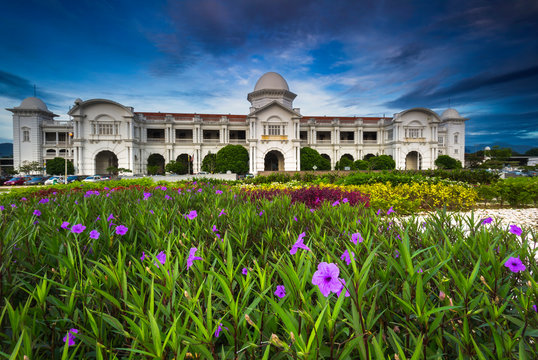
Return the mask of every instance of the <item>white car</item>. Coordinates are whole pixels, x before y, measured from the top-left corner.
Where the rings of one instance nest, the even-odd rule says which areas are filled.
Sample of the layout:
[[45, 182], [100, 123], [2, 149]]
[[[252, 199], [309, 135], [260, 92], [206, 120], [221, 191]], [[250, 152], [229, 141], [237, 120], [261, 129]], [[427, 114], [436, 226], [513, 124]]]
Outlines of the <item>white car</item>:
[[92, 175], [94, 176], [89, 176], [82, 181], [84, 182], [98, 182], [102, 181], [102, 177], [99, 175]]
[[44, 185], [54, 185], [60, 183], [58, 184], [62, 184], [66, 181], [64, 181], [64, 177], [60, 176], [52, 176], [51, 178], [47, 179], [44, 183]]

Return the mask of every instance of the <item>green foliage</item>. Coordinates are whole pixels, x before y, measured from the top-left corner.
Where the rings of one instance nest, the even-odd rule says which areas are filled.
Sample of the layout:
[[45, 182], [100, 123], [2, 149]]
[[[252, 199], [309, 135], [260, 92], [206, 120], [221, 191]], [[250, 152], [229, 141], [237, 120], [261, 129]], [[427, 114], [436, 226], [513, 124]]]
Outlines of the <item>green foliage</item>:
[[147, 167], [147, 171], [149, 175], [152, 175], [163, 174], [163, 169], [158, 165], [148, 165]]
[[342, 156], [340, 160], [335, 164], [335, 169], [338, 170], [345, 170], [346, 166], [347, 167], [351, 170], [354, 170], [354, 162], [346, 156]]
[[[204, 359], [395, 359], [451, 359], [462, 358], [537, 359], [538, 314], [533, 310], [538, 295], [536, 249], [525, 239], [536, 240], [536, 234], [525, 229], [519, 238], [497, 224], [481, 225], [481, 219], [438, 212], [426, 220], [404, 219], [345, 203], [334, 207], [327, 203], [314, 211], [285, 197], [251, 202], [236, 198], [230, 188], [201, 184], [160, 189], [150, 187], [114, 188], [113, 181], [97, 185], [101, 193], [84, 196], [89, 188], [84, 184], [81, 190], [47, 195], [48, 203], [39, 204], [39, 196], [23, 201], [3, 197], [0, 227], [0, 357], [13, 359], [108, 358], [181, 359], [190, 357]], [[338, 277], [346, 281], [346, 291], [326, 297], [311, 282], [320, 262], [334, 263], [339, 269]], [[509, 257], [519, 257], [527, 269], [515, 275], [504, 265]], [[88, 226], [81, 235], [59, 227], [63, 221]], [[290, 250], [302, 232], [309, 251], [300, 249], [292, 256]], [[62, 340], [71, 328], [78, 329], [74, 346], [67, 347]], [[195, 247], [200, 259], [187, 268], [189, 250]], [[285, 285], [286, 295], [281, 299], [274, 295], [277, 285]], [[354, 254], [349, 266], [341, 257], [345, 250]], [[116, 225], [126, 225], [128, 232], [122, 236], [115, 233]], [[363, 242], [350, 242], [352, 233], [361, 233]], [[195, 220], [184, 217], [193, 209], [199, 213]], [[89, 239], [90, 230], [100, 231], [99, 239]], [[164, 264], [156, 258], [161, 251], [167, 256]], [[38, 208], [42, 213], [38, 220], [32, 211]], [[220, 323], [223, 329], [218, 337], [214, 335]], [[145, 191], [153, 195], [142, 201]], [[112, 213], [114, 226], [106, 219]], [[16, 200], [17, 209], [8, 205]]]
[[249, 168], [249, 155], [247, 150], [241, 145], [228, 145], [218, 151], [216, 155], [216, 170], [221, 173], [226, 173], [224, 172], [230, 171], [237, 174], [244, 174], [248, 172]]
[[496, 201], [502, 206], [508, 203], [511, 207], [538, 206], [538, 178], [519, 177], [517, 178], [508, 178], [497, 182], [491, 185], [481, 185], [478, 189], [479, 196], [486, 202], [491, 202]]
[[370, 169], [370, 162], [366, 160], [356, 160], [353, 164], [353, 169], [356, 170], [366, 170]]
[[536, 147], [531, 149], [530, 149], [525, 152], [525, 155], [534, 156], [538, 156], [538, 147]]
[[[48, 160], [47, 159], [46, 166], [46, 170], [47, 174], [52, 175], [64, 175], [65, 173], [65, 159], [60, 157], [55, 157], [54, 159]], [[74, 174], [74, 167], [72, 162], [68, 160], [67, 163], [67, 174]]]
[[370, 164], [371, 169], [374, 170], [390, 170], [395, 169], [396, 164], [394, 160], [388, 155], [378, 155], [380, 156], [370, 157], [368, 160]]
[[435, 165], [440, 169], [461, 169], [462, 165], [460, 161], [447, 155], [439, 155], [435, 161]]
[[314, 166], [316, 166], [316, 170], [330, 170], [330, 161], [321, 156], [318, 151], [309, 147], [304, 147], [300, 149], [300, 154], [301, 170], [306, 171], [313, 170]]
[[147, 171], [149, 175], [163, 175], [165, 171], [165, 161], [163, 156], [159, 154], [151, 154], [148, 158], [147, 167]]
[[210, 151], [204, 158], [202, 162], [202, 170], [212, 174], [215, 173], [216, 169], [217, 169], [216, 164], [216, 154], [212, 154]]
[[188, 170], [184, 163], [180, 161], [175, 161], [171, 160], [165, 167], [165, 171], [168, 172], [176, 174], [186, 174]]
[[43, 169], [43, 166], [37, 161], [27, 162], [29, 161], [23, 161], [23, 164], [19, 167], [19, 172], [27, 174], [38, 173], [42, 173]]

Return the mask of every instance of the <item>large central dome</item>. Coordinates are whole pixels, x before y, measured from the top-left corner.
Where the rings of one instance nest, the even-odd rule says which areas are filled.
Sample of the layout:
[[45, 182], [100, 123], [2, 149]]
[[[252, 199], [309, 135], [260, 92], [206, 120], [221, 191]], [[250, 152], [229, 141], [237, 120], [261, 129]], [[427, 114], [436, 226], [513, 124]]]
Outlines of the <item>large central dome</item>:
[[269, 72], [261, 76], [257, 82], [255, 86], [254, 91], [266, 89], [279, 90], [285, 90], [289, 91], [288, 85], [285, 79], [279, 74], [275, 72]]

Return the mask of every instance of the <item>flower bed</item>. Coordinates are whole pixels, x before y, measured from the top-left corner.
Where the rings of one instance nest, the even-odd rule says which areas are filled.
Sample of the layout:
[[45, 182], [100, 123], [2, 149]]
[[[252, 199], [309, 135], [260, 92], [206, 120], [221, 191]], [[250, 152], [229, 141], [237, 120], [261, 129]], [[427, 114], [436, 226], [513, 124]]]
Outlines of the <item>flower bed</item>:
[[90, 189], [1, 198], [0, 219], [0, 357], [20, 359], [101, 358], [329, 359], [390, 358], [537, 358], [538, 323], [535, 248], [530, 245], [537, 235], [515, 226], [504, 229], [484, 219], [454, 219], [442, 212], [424, 224], [412, 220], [396, 226], [397, 213], [365, 207], [363, 202], [324, 201], [315, 209], [285, 195], [246, 201], [240, 189], [196, 183], [174, 188], [170, 186]]

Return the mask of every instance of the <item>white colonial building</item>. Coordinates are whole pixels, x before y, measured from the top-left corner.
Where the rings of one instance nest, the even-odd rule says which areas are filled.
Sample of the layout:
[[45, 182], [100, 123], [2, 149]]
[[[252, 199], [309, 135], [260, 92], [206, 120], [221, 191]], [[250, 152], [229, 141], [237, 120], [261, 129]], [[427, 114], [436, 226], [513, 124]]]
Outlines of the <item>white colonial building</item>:
[[76, 174], [103, 174], [111, 167], [130, 169], [135, 174], [147, 173], [148, 158], [157, 159], [162, 166], [172, 160], [191, 161], [191, 171], [200, 172], [203, 158], [229, 144], [240, 144], [249, 151], [250, 172], [254, 174], [266, 170], [300, 171], [300, 147], [311, 147], [330, 160], [332, 168], [344, 156], [354, 160], [362, 159], [368, 155], [389, 155], [395, 160], [397, 169], [420, 169], [435, 168], [434, 162], [438, 155], [445, 154], [464, 162], [465, 134], [465, 119], [454, 109], [448, 109], [440, 116], [428, 108], [412, 108], [396, 114], [392, 117], [338, 117], [302, 115], [299, 109], [292, 106], [296, 95], [291, 92], [285, 79], [277, 73], [269, 72], [260, 78], [247, 98], [251, 105], [247, 115], [239, 115], [145, 112], [135, 112], [133, 108], [106, 99], [76, 100], [69, 113], [71, 121], [55, 121], [55, 116], [40, 99], [33, 97], [25, 99], [19, 106], [7, 110], [13, 113], [14, 149], [14, 167], [18, 168], [26, 161], [43, 163], [55, 157], [66, 157], [74, 162]]

